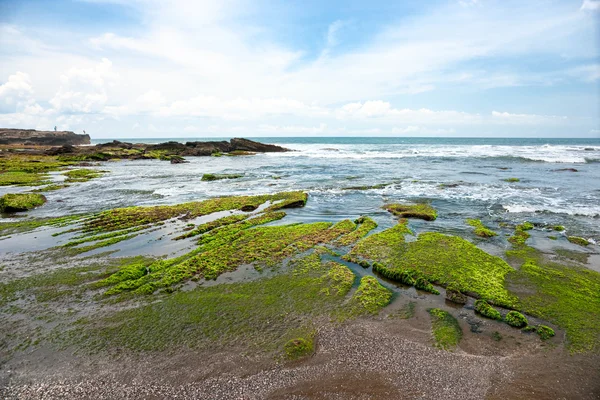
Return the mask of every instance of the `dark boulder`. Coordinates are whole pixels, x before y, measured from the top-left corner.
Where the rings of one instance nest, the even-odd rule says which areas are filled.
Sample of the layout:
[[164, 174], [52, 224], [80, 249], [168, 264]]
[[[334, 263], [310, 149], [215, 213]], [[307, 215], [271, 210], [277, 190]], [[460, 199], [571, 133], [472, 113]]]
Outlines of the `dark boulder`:
[[46, 154], [55, 156], [56, 155], [66, 154], [73, 153], [76, 151], [75, 147], [71, 145], [64, 145], [60, 147], [54, 147], [46, 151]]
[[230, 140], [231, 147], [231, 151], [239, 150], [255, 152], [285, 152], [290, 150], [277, 145], [267, 144], [262, 143], [246, 139], [240, 138], [234, 138]]

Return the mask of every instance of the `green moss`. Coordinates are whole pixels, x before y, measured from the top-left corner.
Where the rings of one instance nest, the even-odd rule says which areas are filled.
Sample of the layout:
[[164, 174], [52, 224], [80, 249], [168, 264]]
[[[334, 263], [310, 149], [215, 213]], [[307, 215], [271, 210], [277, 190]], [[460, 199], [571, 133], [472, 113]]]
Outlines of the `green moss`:
[[416, 302], [412, 301], [410, 301], [401, 308], [395, 312], [388, 315], [388, 318], [411, 319], [414, 316], [415, 312], [415, 308]]
[[568, 236], [567, 238], [569, 242], [576, 244], [580, 246], [587, 246], [590, 244], [588, 240], [584, 238], [580, 237], [572, 236]]
[[555, 253], [564, 258], [586, 264], [590, 255], [589, 253], [585, 253], [577, 251], [572, 251], [572, 250], [557, 248], [559, 249], [554, 249]]
[[522, 314], [516, 311], [510, 311], [506, 316], [504, 320], [507, 324], [512, 326], [514, 327], [521, 328], [527, 326], [528, 324], [527, 318]]
[[106, 292], [112, 294], [140, 289], [137, 293], [149, 292], [153, 289], [172, 286], [190, 278], [216, 279], [222, 273], [234, 270], [240, 265], [249, 264], [272, 267], [287, 258], [310, 249], [320, 243], [328, 243], [351, 230], [354, 225], [351, 221], [346, 220], [334, 225], [324, 222], [320, 223], [262, 227], [247, 229], [269, 220], [269, 216], [265, 215], [229, 225], [213, 231], [201, 238], [200, 247], [184, 256], [175, 259], [158, 261], [148, 267], [148, 271], [143, 277], [127, 278], [120, 276], [107, 278], [103, 283], [108, 285], [117, 284]]
[[221, 211], [245, 209], [253, 210], [268, 201], [273, 202], [265, 211], [273, 211], [285, 208], [304, 206], [308, 197], [305, 192], [283, 192], [270, 195], [224, 197], [195, 202], [186, 203], [169, 206], [137, 207], [120, 208], [106, 211], [98, 214], [86, 222], [83, 228], [86, 231], [106, 232], [124, 229], [147, 224], [153, 224], [175, 218], [191, 219]]
[[450, 350], [456, 347], [462, 338], [462, 330], [459, 325], [457, 320], [450, 313], [439, 309], [433, 308], [428, 310], [432, 321], [432, 331], [435, 341], [436, 347], [446, 350]]
[[536, 328], [536, 332], [540, 337], [543, 340], [547, 340], [556, 335], [553, 329], [547, 326], [543, 325], [538, 325]]
[[45, 186], [44, 187], [32, 190], [32, 192], [45, 192], [54, 191], [69, 187], [71, 185], [61, 184], [53, 184]]
[[492, 237], [497, 235], [497, 233], [484, 226], [482, 222], [480, 220], [476, 219], [469, 219], [466, 221], [468, 225], [473, 226], [475, 229], [475, 234], [478, 236], [486, 238]]
[[550, 229], [557, 231], [565, 231], [565, 227], [561, 225], [555, 225], [550, 227], [552, 228]]
[[85, 182], [98, 177], [102, 175], [106, 171], [101, 171], [86, 169], [77, 169], [73, 170], [70, 170], [62, 174], [68, 178], [64, 181], [68, 183], [77, 182]]
[[446, 290], [446, 299], [454, 303], [459, 304], [466, 304], [468, 300], [467, 296], [461, 292], [459, 284], [452, 282], [447, 285]]
[[55, 156], [45, 156], [3, 152], [0, 156], [0, 186], [12, 185], [27, 186], [37, 186], [49, 183], [47, 172], [55, 171], [72, 164], [71, 162], [65, 162], [59, 161]]
[[326, 263], [326, 265], [329, 269], [323, 277], [324, 282], [326, 283], [323, 292], [329, 295], [345, 296], [350, 290], [356, 278], [353, 272], [347, 267], [341, 264], [333, 262]]
[[20, 193], [16, 194], [6, 194], [0, 198], [0, 212], [20, 212], [27, 211], [40, 206], [44, 204], [46, 200], [45, 196], [39, 194], [31, 193]]
[[27, 232], [43, 226], [56, 227], [63, 227], [75, 223], [85, 217], [84, 215], [73, 215], [71, 216], [53, 218], [45, 218], [21, 220], [14, 222], [0, 223], [0, 236], [4, 236], [12, 234]]
[[510, 274], [507, 278], [514, 292], [519, 296], [523, 311], [528, 314], [556, 324], [565, 330], [569, 346], [572, 351], [598, 351], [600, 347], [600, 273], [584, 268], [564, 265], [545, 259], [542, 253], [531, 248], [507, 252], [508, 256], [518, 260], [522, 263], [518, 271]]
[[[509, 293], [504, 284], [505, 276], [513, 270], [506, 262], [499, 258], [488, 254], [462, 238], [430, 232], [419, 234], [417, 241], [405, 243], [406, 226], [398, 226], [370, 236], [360, 241], [351, 251], [350, 256], [368, 258], [382, 264], [377, 266], [379, 271], [389, 270], [384, 276], [393, 275], [411, 284], [411, 278], [417, 281], [419, 277], [431, 282], [445, 286], [453, 282], [456, 289], [462, 292], [487, 299], [495, 304], [511, 308], [517, 307], [517, 299]], [[411, 271], [417, 272], [421, 275], [416, 276]]]
[[502, 319], [500, 312], [495, 309], [486, 301], [482, 299], [480, 299], [475, 302], [475, 311], [479, 314], [483, 316], [491, 319], [500, 320]]
[[354, 307], [365, 311], [371, 314], [375, 314], [379, 313], [380, 309], [387, 305], [391, 299], [392, 293], [378, 282], [377, 279], [371, 276], [364, 276], [361, 280], [358, 288], [352, 298], [352, 302]]
[[[217, 348], [232, 345], [265, 351], [280, 352], [290, 340], [301, 338], [311, 341], [311, 321], [351, 309], [356, 305], [345, 302], [345, 297], [331, 285], [337, 285], [336, 281], [323, 277], [331, 271], [330, 265], [321, 263], [319, 255], [314, 253], [309, 256], [295, 261], [291, 270], [271, 277], [254, 281], [203, 287], [160, 296], [161, 301], [118, 311], [107, 316], [98, 316], [80, 321], [69, 333], [62, 330], [59, 334], [62, 342], [78, 345], [93, 351], [117, 349], [127, 349], [137, 351], [158, 351], [181, 348]], [[152, 268], [152, 264], [134, 262], [127, 268], [132, 277], [143, 276], [147, 268]], [[331, 295], [325, 294], [323, 288], [329, 288]]]
[[354, 231], [343, 236], [338, 239], [334, 244], [341, 246], [346, 246], [350, 245], [354, 243], [368, 234], [369, 232], [377, 227], [377, 223], [369, 217], [363, 216], [354, 221], [358, 226]]
[[528, 222], [524, 222], [516, 227], [513, 235], [508, 240], [512, 243], [516, 245], [524, 245], [526, 241], [531, 235], [526, 231], [533, 229], [534, 225]]
[[520, 182], [520, 179], [519, 178], [511, 177], [512, 178], [507, 178], [503, 180], [506, 182], [513, 183]]
[[390, 185], [392, 183], [381, 183], [383, 184], [367, 185], [358, 186], [346, 187], [342, 188], [342, 190], [367, 190], [378, 189], [382, 189]]
[[421, 203], [422, 204], [414, 204], [410, 205], [404, 204], [389, 204], [384, 206], [385, 209], [397, 216], [403, 218], [416, 218], [431, 221], [435, 220], [437, 217], [437, 213], [435, 209], [429, 205]]
[[230, 152], [225, 154], [227, 156], [252, 156], [257, 154], [258, 153], [248, 151], [236, 150]]
[[290, 340], [285, 344], [284, 349], [286, 356], [289, 360], [293, 360], [312, 354], [314, 350], [314, 344], [312, 339], [296, 338]]
[[229, 179], [235, 179], [240, 178], [244, 176], [243, 174], [204, 174], [201, 179], [203, 181], [211, 181]]
[[[203, 234], [212, 230], [216, 228], [238, 222], [243, 220], [247, 218], [247, 215], [243, 214], [238, 214], [225, 217], [199, 225], [199, 226], [185, 233], [174, 238], [174, 240], [179, 240]], [[280, 213], [281, 218], [285, 217], [285, 213]]]

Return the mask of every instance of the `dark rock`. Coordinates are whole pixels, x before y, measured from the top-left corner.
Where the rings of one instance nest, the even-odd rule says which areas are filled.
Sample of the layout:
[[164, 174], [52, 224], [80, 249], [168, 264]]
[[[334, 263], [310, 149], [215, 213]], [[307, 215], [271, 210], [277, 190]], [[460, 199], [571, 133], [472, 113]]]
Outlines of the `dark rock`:
[[553, 170], [556, 172], [561, 172], [565, 171], [572, 172], [578, 172], [578, 170], [574, 168], [564, 168], [560, 169]]
[[187, 163], [190, 161], [186, 161], [183, 157], [179, 156], [171, 156], [170, 161], [171, 164], [176, 164]]
[[231, 147], [231, 151], [237, 150], [241, 150], [255, 152], [285, 152], [291, 150], [278, 146], [269, 144], [265, 144], [241, 138], [234, 138], [230, 140]]
[[466, 304], [468, 299], [466, 295], [457, 290], [447, 289], [446, 290], [446, 299], [454, 303], [459, 304]]
[[106, 147], [119, 148], [126, 149], [130, 149], [134, 146], [132, 143], [117, 141], [119, 140], [114, 140], [111, 142], [104, 143], [100, 144], [97, 144], [96, 147], [102, 148]]
[[75, 152], [75, 147], [67, 144], [60, 147], [54, 147], [46, 151], [46, 154], [51, 155], [58, 155], [71, 153]]
[[79, 134], [69, 131], [39, 131], [32, 129], [14, 129], [0, 128], [0, 144], [5, 145], [33, 145], [51, 146], [74, 145], [81, 145], [90, 144], [90, 136], [86, 134], [84, 135]]

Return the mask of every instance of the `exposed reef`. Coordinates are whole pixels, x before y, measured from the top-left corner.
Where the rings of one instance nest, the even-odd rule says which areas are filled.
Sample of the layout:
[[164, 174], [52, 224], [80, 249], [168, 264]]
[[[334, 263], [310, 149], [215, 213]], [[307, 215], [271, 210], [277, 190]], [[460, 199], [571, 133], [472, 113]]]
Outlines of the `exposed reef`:
[[421, 203], [419, 204], [388, 204], [383, 207], [393, 214], [401, 218], [413, 218], [422, 219], [428, 221], [434, 221], [437, 217], [437, 213], [435, 209], [428, 204]]
[[12, 213], [13, 212], [20, 212], [27, 211], [42, 205], [47, 201], [45, 196], [39, 194], [29, 193], [24, 194], [7, 194], [1, 197], [0, 198], [0, 212]]

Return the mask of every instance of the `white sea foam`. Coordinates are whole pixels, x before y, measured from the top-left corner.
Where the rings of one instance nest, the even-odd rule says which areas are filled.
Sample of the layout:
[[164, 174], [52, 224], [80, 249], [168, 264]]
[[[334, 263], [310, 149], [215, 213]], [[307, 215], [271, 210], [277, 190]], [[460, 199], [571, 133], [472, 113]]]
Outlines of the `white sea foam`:
[[555, 145], [529, 146], [463, 145], [392, 144], [381, 145], [365, 144], [360, 146], [344, 144], [335, 145], [336, 151], [332, 151], [331, 147], [327, 147], [322, 144], [294, 144], [286, 146], [296, 151], [284, 153], [268, 153], [272, 157], [299, 157], [341, 159], [366, 159], [389, 158], [434, 157], [457, 158], [500, 158], [504, 157], [519, 158], [526, 160], [553, 163], [586, 163], [591, 159], [600, 159], [600, 147]]

